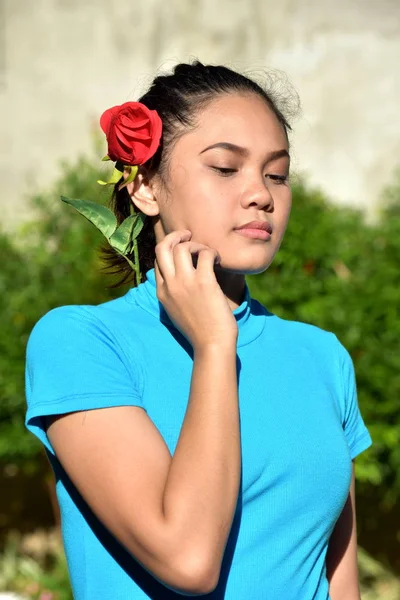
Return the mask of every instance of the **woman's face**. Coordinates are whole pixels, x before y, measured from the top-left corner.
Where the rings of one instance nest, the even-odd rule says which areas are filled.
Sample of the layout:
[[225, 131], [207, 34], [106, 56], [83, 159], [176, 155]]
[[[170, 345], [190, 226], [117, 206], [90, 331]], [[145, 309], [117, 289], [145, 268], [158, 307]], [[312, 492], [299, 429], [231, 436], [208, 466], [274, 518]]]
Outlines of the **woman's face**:
[[[221, 257], [220, 269], [239, 274], [258, 273], [267, 269], [280, 246], [287, 224], [291, 207], [291, 191], [288, 180], [289, 170], [288, 142], [283, 128], [265, 102], [256, 95], [225, 95], [215, 100], [199, 114], [197, 127], [180, 138], [174, 147], [170, 158], [167, 189], [160, 187], [157, 193], [157, 200], [159, 207], [159, 219], [155, 226], [157, 244], [167, 234], [176, 229], [189, 229], [192, 233], [191, 240], [205, 244], [217, 250]], [[272, 225], [272, 232], [268, 240], [250, 238], [238, 233], [235, 229], [252, 220], [267, 221]]]

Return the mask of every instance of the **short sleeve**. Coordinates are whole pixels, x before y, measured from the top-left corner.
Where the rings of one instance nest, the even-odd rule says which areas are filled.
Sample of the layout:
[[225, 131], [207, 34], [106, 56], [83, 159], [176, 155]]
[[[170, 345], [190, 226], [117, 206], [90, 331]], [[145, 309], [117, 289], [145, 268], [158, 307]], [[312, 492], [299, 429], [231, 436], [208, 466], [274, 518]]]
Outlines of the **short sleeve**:
[[54, 451], [46, 434], [43, 417], [48, 415], [63, 414], [76, 411], [127, 405], [142, 406], [142, 374], [137, 360], [128, 359], [114, 334], [85, 306], [63, 306], [50, 311], [36, 323], [29, 337], [26, 351], [25, 386], [27, 409], [25, 423], [27, 429], [37, 436], [49, 451], [54, 455]]
[[348, 351], [335, 336], [338, 346], [339, 355], [340, 375], [342, 384], [341, 388], [342, 392], [342, 424], [352, 459], [371, 446], [373, 442], [369, 432], [365, 424], [359, 408], [357, 392], [355, 371], [352, 359]]

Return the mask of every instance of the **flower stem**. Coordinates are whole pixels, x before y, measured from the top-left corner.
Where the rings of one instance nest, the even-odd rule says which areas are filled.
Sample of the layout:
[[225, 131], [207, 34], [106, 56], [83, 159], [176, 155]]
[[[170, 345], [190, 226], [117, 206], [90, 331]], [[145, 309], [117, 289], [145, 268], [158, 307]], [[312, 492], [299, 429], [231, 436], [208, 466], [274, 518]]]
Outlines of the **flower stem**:
[[141, 277], [139, 260], [139, 256], [137, 240], [136, 237], [133, 241], [134, 249], [135, 270], [136, 276], [136, 280], [138, 286], [141, 282]]
[[137, 242], [137, 240], [134, 240], [134, 249], [135, 263], [130, 260], [127, 255], [120, 253], [127, 261], [133, 271], [135, 272], [136, 282], [137, 286], [141, 281], [141, 277], [139, 261]]

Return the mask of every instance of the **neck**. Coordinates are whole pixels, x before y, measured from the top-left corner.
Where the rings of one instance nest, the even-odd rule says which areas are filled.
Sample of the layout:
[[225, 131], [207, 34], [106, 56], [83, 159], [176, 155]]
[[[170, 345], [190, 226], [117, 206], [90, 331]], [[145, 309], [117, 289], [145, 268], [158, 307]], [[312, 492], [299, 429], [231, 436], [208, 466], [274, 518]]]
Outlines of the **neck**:
[[244, 274], [231, 273], [222, 269], [217, 264], [215, 267], [215, 276], [223, 292], [232, 311], [236, 309], [244, 301], [245, 287], [246, 283]]

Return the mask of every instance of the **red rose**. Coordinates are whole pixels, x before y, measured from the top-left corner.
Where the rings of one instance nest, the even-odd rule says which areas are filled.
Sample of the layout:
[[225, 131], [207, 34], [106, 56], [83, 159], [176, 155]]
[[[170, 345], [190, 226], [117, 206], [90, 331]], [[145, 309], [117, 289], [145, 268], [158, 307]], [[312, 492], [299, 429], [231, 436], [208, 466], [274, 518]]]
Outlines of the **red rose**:
[[100, 125], [106, 136], [108, 145], [108, 157], [114, 161], [120, 161], [124, 164], [133, 166], [143, 164], [155, 154], [160, 142], [162, 131], [162, 122], [157, 111], [148, 109], [145, 105], [139, 102], [128, 102], [108, 109], [100, 117]]

